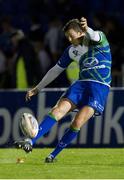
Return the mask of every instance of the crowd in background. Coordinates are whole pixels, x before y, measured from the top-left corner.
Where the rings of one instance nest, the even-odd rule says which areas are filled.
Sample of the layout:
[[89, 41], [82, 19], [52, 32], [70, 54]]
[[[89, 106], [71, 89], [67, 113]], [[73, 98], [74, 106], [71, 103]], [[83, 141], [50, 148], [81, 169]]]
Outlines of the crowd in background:
[[[113, 61], [112, 68], [112, 72], [113, 76], [121, 78], [121, 74], [124, 57], [124, 34], [123, 36], [124, 26], [122, 16], [120, 13], [121, 7], [117, 5], [117, 1], [115, 0], [115, 4], [109, 9], [110, 4], [106, 1], [102, 4], [103, 1], [99, 1], [99, 3], [92, 3], [91, 1], [79, 0], [36, 0], [23, 0], [20, 2], [17, 0], [6, 0], [2, 1], [0, 1], [0, 59], [0, 89], [21, 88], [29, 88], [35, 86], [42, 78], [46, 73], [58, 60], [64, 50], [68, 45], [68, 43], [63, 34], [62, 29], [65, 22], [72, 18], [80, 18], [84, 16], [89, 19], [87, 24], [95, 30], [102, 30], [106, 35], [110, 43], [112, 54]], [[57, 79], [58, 80], [52, 82], [48, 87], [66, 87], [72, 82], [69, 78], [68, 74], [65, 70]], [[114, 78], [113, 86], [119, 86], [118, 82]], [[106, 12], [101, 11], [106, 7]]]

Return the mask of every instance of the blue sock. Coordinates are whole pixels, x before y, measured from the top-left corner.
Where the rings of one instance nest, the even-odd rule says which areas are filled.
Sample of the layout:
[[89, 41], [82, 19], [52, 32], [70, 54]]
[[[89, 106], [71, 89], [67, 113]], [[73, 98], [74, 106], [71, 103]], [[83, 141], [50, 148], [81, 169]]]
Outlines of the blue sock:
[[51, 154], [50, 152], [50, 156], [54, 158], [69, 144], [70, 144], [70, 143], [73, 139], [77, 137], [79, 130], [74, 130], [76, 129], [69, 128], [62, 138], [59, 142], [55, 149]]
[[41, 137], [48, 132], [57, 121], [56, 120], [52, 115], [53, 114], [50, 114], [46, 116], [45, 117], [41, 123], [39, 125], [39, 129], [38, 133], [36, 137], [32, 139], [32, 145]]

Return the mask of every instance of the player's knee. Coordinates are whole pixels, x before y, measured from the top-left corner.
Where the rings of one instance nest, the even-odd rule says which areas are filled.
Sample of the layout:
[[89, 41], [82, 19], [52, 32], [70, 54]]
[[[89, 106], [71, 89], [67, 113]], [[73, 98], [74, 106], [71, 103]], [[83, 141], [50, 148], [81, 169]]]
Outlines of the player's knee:
[[58, 106], [55, 106], [51, 111], [52, 115], [57, 119], [55, 120], [59, 120], [64, 116], [62, 111], [61, 110]]

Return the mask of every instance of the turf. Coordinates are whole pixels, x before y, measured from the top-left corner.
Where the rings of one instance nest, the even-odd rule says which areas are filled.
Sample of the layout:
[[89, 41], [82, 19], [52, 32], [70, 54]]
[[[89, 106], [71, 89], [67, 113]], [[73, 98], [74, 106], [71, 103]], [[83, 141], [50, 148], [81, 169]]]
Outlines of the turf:
[[[44, 148], [42, 149], [34, 149], [32, 153], [31, 154], [27, 154], [22, 151], [23, 150], [11, 149], [0, 149], [0, 179], [124, 179], [124, 149], [82, 149], [84, 148], [80, 149], [79, 148], [75, 149], [66, 149], [58, 156], [58, 160], [56, 163], [50, 164], [45, 164], [44, 162], [44, 158], [50, 153], [52, 149], [48, 149]], [[25, 162], [23, 163], [16, 163], [16, 158], [23, 158]]]

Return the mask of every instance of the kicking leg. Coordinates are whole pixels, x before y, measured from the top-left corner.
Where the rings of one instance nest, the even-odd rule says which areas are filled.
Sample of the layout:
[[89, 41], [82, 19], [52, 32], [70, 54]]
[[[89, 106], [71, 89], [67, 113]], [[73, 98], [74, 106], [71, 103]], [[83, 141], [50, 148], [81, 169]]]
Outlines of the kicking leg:
[[[33, 144], [40, 138], [45, 134], [52, 128], [54, 124], [67, 114], [70, 110], [75, 108], [75, 107], [69, 100], [65, 99], [61, 99], [51, 111], [43, 120], [39, 125], [39, 131], [36, 137], [32, 139], [25, 139], [24, 141], [16, 142], [16, 144], [15, 145], [20, 148], [24, 149], [26, 152], [30, 152], [32, 149]], [[30, 145], [30, 149], [29, 147]]]
[[72, 122], [71, 127], [70, 127], [62, 138], [59, 142], [55, 149], [45, 160], [45, 162], [49, 163], [52, 162], [53, 162], [54, 158], [69, 144], [70, 144], [70, 143], [73, 139], [77, 137], [78, 134], [80, 129], [84, 123], [88, 121], [93, 115], [94, 113], [94, 109], [92, 107], [86, 106], [82, 108], [77, 114]]
[[34, 138], [32, 140], [32, 144], [34, 144], [37, 140], [38, 139], [48, 132], [56, 122], [60, 120], [73, 108], [74, 108], [74, 105], [70, 103], [67, 99], [61, 99], [51, 111], [44, 119], [40, 124], [39, 126], [39, 130], [38, 135]]

